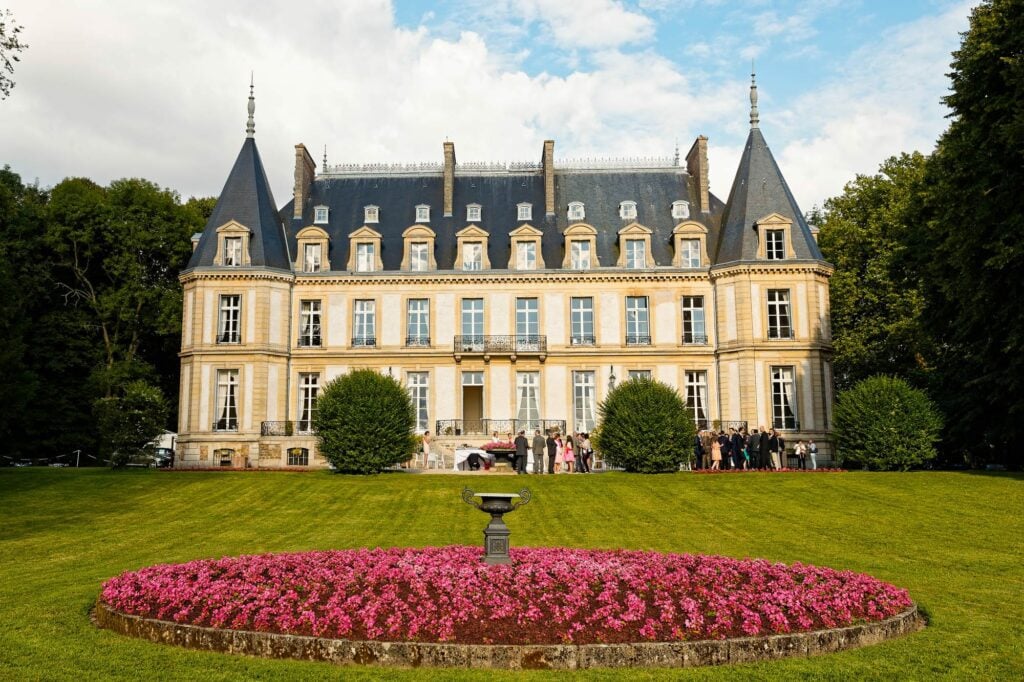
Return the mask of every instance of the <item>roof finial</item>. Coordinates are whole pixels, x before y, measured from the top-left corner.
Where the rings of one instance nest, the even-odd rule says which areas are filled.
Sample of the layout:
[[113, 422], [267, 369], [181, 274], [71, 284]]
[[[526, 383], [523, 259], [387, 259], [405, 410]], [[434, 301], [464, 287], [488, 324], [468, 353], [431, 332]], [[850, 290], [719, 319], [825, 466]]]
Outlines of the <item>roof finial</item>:
[[254, 120], [254, 112], [255, 108], [253, 91], [254, 85], [254, 79], [251, 71], [250, 92], [248, 102], [248, 117], [246, 129], [247, 138], [254, 138], [255, 129]]
[[758, 98], [756, 80], [756, 76], [753, 58], [752, 60], [752, 67], [750, 93], [750, 100], [751, 104], [750, 115], [750, 121], [751, 129], [757, 129], [759, 126], [759, 114], [757, 104]]
[[324, 147], [323, 158], [323, 163], [322, 168], [326, 173], [327, 164], [328, 166], [327, 150], [327, 146], [325, 143]]
[[679, 166], [680, 156], [679, 149], [679, 145], [678, 138], [675, 139], [674, 154], [674, 158], [673, 165], [677, 167]]

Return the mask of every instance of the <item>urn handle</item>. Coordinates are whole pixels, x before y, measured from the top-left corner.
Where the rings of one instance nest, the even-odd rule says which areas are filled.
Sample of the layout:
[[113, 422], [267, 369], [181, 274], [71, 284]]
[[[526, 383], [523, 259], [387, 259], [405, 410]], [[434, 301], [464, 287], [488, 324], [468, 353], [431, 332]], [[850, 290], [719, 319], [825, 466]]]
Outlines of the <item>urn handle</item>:
[[520, 500], [514, 504], [513, 509], [520, 507], [529, 503], [532, 497], [531, 491], [527, 488], [523, 488], [523, 489], [519, 491]]
[[468, 504], [475, 507], [479, 509], [481, 505], [479, 501], [476, 497], [475, 499], [475, 494], [472, 490], [465, 486], [461, 494], [462, 500]]

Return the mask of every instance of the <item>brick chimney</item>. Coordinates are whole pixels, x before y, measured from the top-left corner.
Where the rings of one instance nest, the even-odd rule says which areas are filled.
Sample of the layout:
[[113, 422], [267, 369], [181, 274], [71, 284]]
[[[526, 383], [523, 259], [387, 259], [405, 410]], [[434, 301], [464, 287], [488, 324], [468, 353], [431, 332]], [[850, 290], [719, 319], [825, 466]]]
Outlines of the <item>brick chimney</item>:
[[443, 206], [443, 217], [449, 217], [453, 216], [453, 203], [454, 177], [456, 161], [454, 143], [449, 141], [445, 141], [443, 146], [444, 150], [444, 164], [443, 179], [444, 183]]
[[293, 196], [294, 200], [293, 209], [293, 217], [297, 219], [302, 218], [306, 202], [310, 195], [311, 185], [315, 176], [315, 162], [302, 143], [295, 145], [295, 168]]
[[708, 138], [702, 135], [697, 137], [686, 157], [686, 165], [688, 173], [695, 179], [698, 191], [699, 208], [702, 213], [710, 213], [707, 144]]
[[545, 204], [545, 211], [547, 216], [555, 216], [555, 195], [554, 172], [554, 140], [545, 140], [543, 147], [542, 163], [544, 178]]

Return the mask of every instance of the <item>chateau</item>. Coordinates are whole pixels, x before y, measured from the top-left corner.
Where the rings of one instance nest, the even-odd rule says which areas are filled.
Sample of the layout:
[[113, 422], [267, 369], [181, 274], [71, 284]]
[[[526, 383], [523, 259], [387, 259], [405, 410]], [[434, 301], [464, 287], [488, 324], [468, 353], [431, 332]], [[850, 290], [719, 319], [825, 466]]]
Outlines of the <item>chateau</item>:
[[604, 161], [557, 160], [553, 141], [545, 141], [537, 163], [457, 163], [454, 143], [445, 142], [440, 163], [317, 166], [304, 145], [296, 145], [293, 200], [281, 208], [275, 203], [254, 137], [252, 91], [246, 138], [204, 231], [194, 237], [194, 256], [179, 278], [184, 286], [178, 467], [325, 467], [311, 430], [317, 393], [325, 383], [351, 369], [368, 367], [396, 377], [408, 387], [416, 408], [418, 430], [436, 432], [439, 445], [482, 442], [492, 433], [538, 428], [588, 432], [598, 423], [597, 406], [614, 384], [644, 374], [677, 387], [700, 425], [776, 426], [790, 442], [813, 436], [827, 457], [831, 416], [829, 281], [831, 272], [759, 128], [756, 85], [752, 82], [750, 132], [726, 202], [709, 191], [706, 137], [698, 137], [685, 157]]

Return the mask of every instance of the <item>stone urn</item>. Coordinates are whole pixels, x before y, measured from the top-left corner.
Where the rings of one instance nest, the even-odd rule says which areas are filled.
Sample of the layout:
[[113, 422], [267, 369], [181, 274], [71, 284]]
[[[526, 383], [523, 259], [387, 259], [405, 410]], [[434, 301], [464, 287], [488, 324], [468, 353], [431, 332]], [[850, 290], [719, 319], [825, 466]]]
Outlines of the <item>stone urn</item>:
[[462, 492], [463, 501], [491, 515], [491, 519], [484, 531], [484, 562], [489, 565], [510, 564], [509, 543], [510, 530], [503, 521], [503, 515], [512, 511], [529, 502], [531, 498], [531, 492], [525, 488], [518, 493], [475, 493], [467, 487]]

